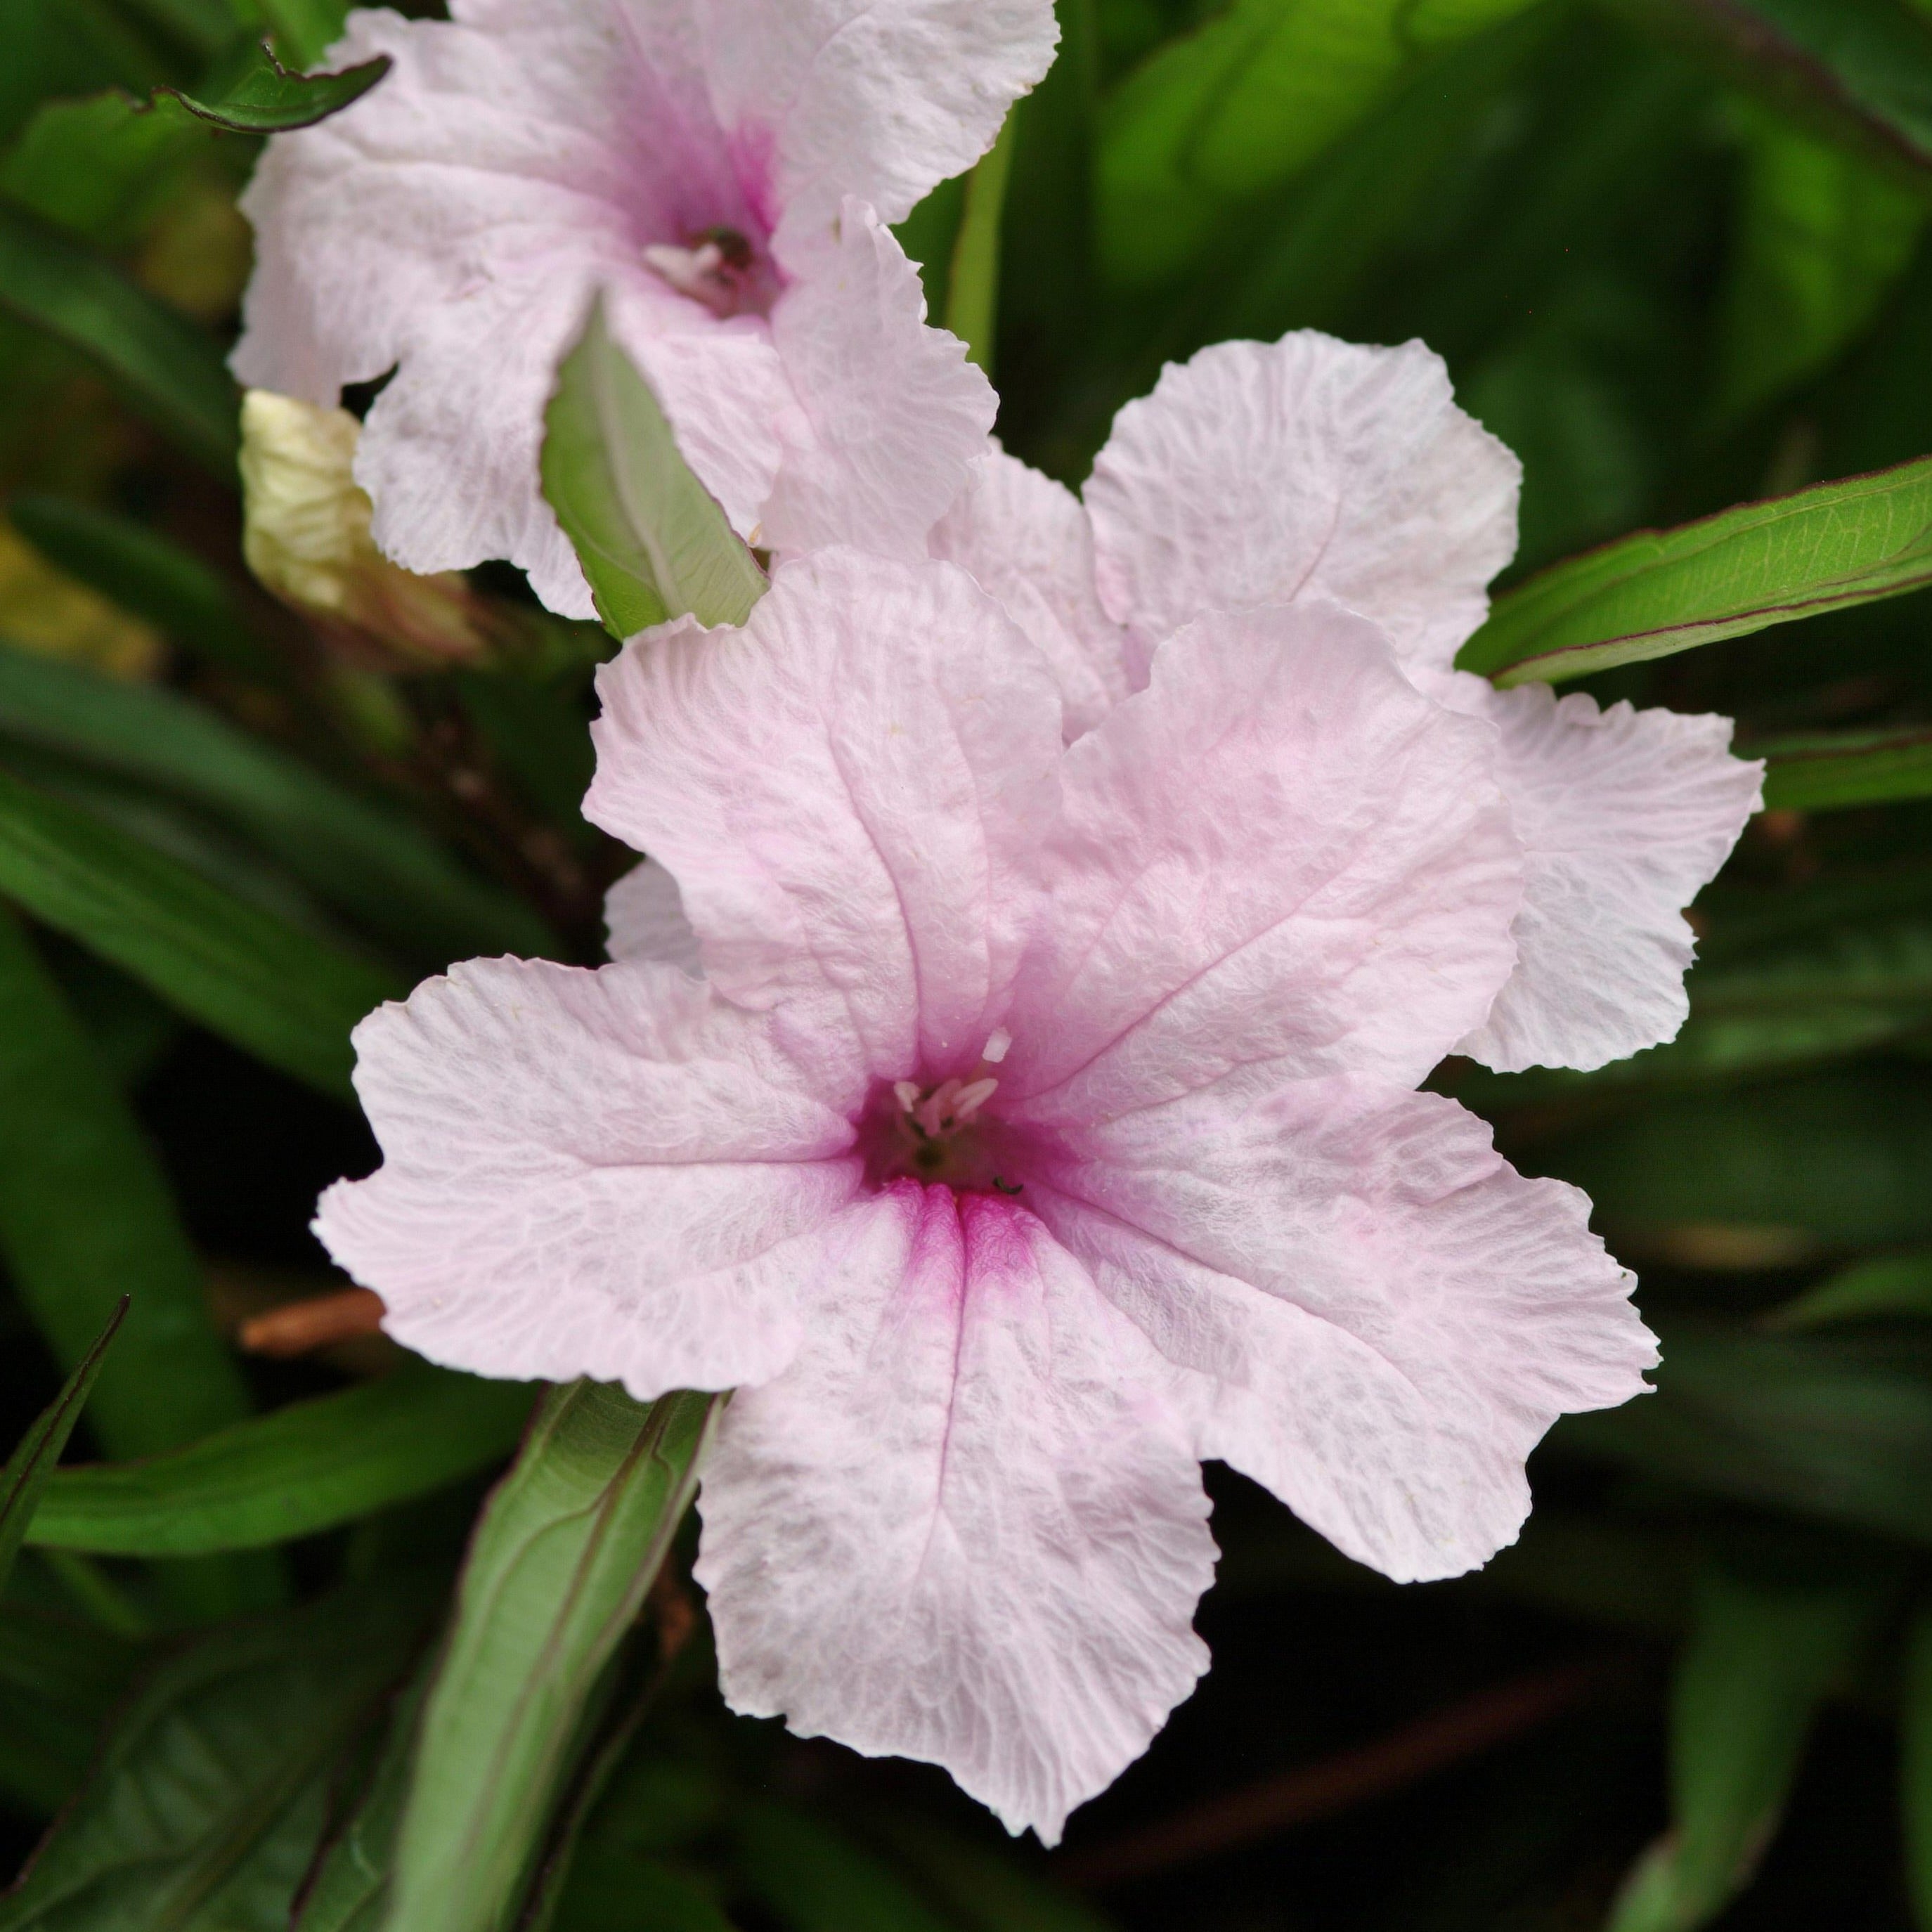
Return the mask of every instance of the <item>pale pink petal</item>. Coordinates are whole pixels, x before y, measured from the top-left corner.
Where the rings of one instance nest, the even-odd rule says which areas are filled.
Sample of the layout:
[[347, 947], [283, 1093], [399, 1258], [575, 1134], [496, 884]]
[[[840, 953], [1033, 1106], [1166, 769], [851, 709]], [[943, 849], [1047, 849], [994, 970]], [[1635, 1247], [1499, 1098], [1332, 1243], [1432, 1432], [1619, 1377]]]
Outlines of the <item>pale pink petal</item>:
[[383, 1296], [389, 1332], [430, 1359], [488, 1376], [619, 1380], [641, 1400], [678, 1386], [716, 1389], [770, 1377], [790, 1359], [800, 1336], [800, 1300], [821, 1274], [826, 1229], [859, 1185], [850, 1124], [814, 1092], [759, 1019], [719, 1002], [707, 987], [668, 967], [622, 963], [592, 971], [541, 962], [472, 961], [370, 1016], [356, 1030], [358, 1092], [386, 1156], [376, 1174], [330, 1189], [317, 1212], [316, 1232], [351, 1276]]
[[1403, 1085], [1419, 1081], [1486, 1010], [1514, 962], [1509, 930], [1522, 894], [1522, 858], [1492, 776], [1494, 733], [1419, 694], [1371, 624], [1330, 604], [1202, 620], [1162, 646], [1148, 690], [1125, 701], [1064, 755], [1064, 822], [1048, 845], [1052, 908], [1015, 1002], [1001, 1104], [1040, 1124], [1102, 1118], [1211, 1082], [1236, 1070], [1261, 1084], [1336, 1071], [1374, 1072]]
[[1546, 684], [1500, 691], [1465, 673], [1444, 686], [1445, 700], [1495, 723], [1502, 735], [1498, 772], [1526, 857], [1526, 892], [1514, 929], [1520, 963], [1484, 1022], [1458, 1048], [1500, 1072], [1539, 1064], [1592, 1069], [1675, 1036], [1689, 1009], [1683, 981], [1695, 948], [1682, 910], [1719, 870], [1760, 802], [1762, 764], [1730, 755], [1731, 720], [1617, 704], [1604, 711], [1582, 693], [1557, 698]]
[[604, 714], [593, 728], [599, 763], [584, 808], [596, 824], [660, 860], [676, 876], [711, 980], [730, 998], [762, 1007], [788, 1002], [786, 1023], [804, 1037], [856, 1040], [863, 1062], [887, 1080], [924, 1068], [935, 1079], [970, 1066], [1003, 1018], [1012, 971], [1038, 909], [1034, 856], [1060, 752], [1058, 694], [1039, 652], [964, 574], [942, 563], [904, 565], [832, 550], [781, 567], [742, 632], [670, 626], [635, 641], [598, 676]]
[[849, 1245], [827, 1274], [798, 1358], [776, 1382], [733, 1399], [702, 1489], [703, 1546], [695, 1575], [707, 1591], [726, 1699], [739, 1712], [785, 1717], [795, 1732], [831, 1736], [868, 1755], [896, 1754], [940, 1763], [1016, 1832], [1030, 1826], [1052, 1844], [1070, 1808], [1106, 1786], [1146, 1745], [1208, 1664], [1190, 1616], [1213, 1572], [1206, 1503], [1174, 1389], [1180, 1379], [1030, 1214], [1015, 1202], [902, 1184], [847, 1217]]
[[1078, 500], [1062, 485], [1009, 455], [995, 443], [988, 448], [964, 490], [930, 535], [931, 554], [959, 565], [999, 602], [1045, 655], [1060, 687], [1065, 730], [1070, 740], [1091, 728], [1128, 691], [1125, 635], [1100, 605], [1095, 586], [1093, 537], [1089, 520]]
[[918, 272], [867, 205], [848, 199], [843, 205], [836, 238], [815, 245], [772, 312], [771, 332], [796, 404], [781, 420], [785, 448], [778, 481], [764, 512], [761, 542], [792, 554], [836, 543], [856, 544], [881, 554], [924, 556], [928, 531], [962, 489], [990, 430], [998, 404], [990, 385], [955, 336], [925, 326], [926, 299]]
[[1040, 81], [1051, 63], [1058, 36], [1052, 0], [698, 0], [704, 56], [718, 114], [744, 142], [768, 142], [776, 190], [786, 210], [785, 230], [796, 239], [832, 221], [847, 193], [874, 203], [887, 223], [900, 221], [933, 185], [969, 166], [993, 142], [1010, 103]]
[[1059, 1159], [1030, 1172], [1024, 1198], [1166, 1354], [1207, 1378], [1209, 1403], [1198, 1446], [1262, 1481], [1344, 1552], [1402, 1581], [1454, 1575], [1479, 1564], [1514, 1538], [1530, 1506], [1524, 1459], [1558, 1414], [1616, 1405], [1639, 1392], [1656, 1350], [1628, 1298], [1634, 1281], [1588, 1231], [1587, 1198], [1563, 1183], [1522, 1178], [1495, 1154], [1486, 1124], [1439, 1096], [1395, 1093], [1346, 1078], [1293, 1084], [1250, 1099], [1229, 1084], [1072, 1134]]
[[703, 976], [698, 940], [686, 913], [676, 880], [664, 866], [648, 856], [614, 884], [606, 895], [604, 914], [609, 956], [614, 960], [637, 959], [672, 964], [694, 978]]
[[1513, 454], [1455, 406], [1442, 360], [1418, 342], [1391, 349], [1358, 346], [1310, 331], [1274, 343], [1224, 342], [1165, 370], [1153, 394], [1122, 409], [1084, 494], [1094, 526], [1100, 596], [1113, 616], [1130, 626], [1144, 657], [1168, 633], [1208, 610], [1244, 610], [1320, 596], [1333, 598], [1375, 620], [1408, 664], [1445, 666], [1486, 614], [1486, 584], [1514, 554], [1520, 467]]

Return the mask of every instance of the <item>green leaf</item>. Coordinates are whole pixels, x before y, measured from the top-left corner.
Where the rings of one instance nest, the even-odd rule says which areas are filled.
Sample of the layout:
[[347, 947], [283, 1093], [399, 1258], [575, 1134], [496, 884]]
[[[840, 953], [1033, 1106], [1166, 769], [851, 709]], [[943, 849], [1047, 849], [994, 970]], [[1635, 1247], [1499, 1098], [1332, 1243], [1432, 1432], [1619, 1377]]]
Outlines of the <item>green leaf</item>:
[[1832, 610], [1890, 598], [1932, 583], [1932, 458], [1862, 476], [1822, 484], [1777, 500], [1744, 504], [1668, 531], [1641, 531], [1548, 568], [1498, 600], [1489, 620], [1459, 653], [1457, 664], [1507, 686], [1538, 680], [1558, 681], [1616, 665], [1653, 658]]
[[639, 1856], [592, 1851], [574, 1869], [555, 1923], [554, 1932], [636, 1932], [647, 1926], [651, 1932], [733, 1932], [733, 1925], [704, 1885], [660, 1861]]
[[1763, 795], [1766, 808], [1814, 811], [1835, 809], [1932, 796], [1932, 731], [1909, 728], [1886, 730], [1793, 734], [1748, 745], [1743, 751], [1768, 761]]
[[204, 561], [140, 524], [107, 510], [55, 496], [22, 492], [10, 500], [7, 512], [15, 528], [58, 567], [160, 630], [182, 648], [255, 679], [279, 682], [284, 675], [247, 622], [228, 584]]
[[744, 1881], [788, 1932], [949, 1932], [947, 1924], [892, 1869], [838, 1834], [797, 1812], [777, 1805], [756, 1802], [743, 1808], [738, 1826], [736, 1864]]
[[388, 1895], [388, 1879], [422, 1708], [433, 1672], [433, 1660], [425, 1660], [392, 1712], [372, 1776], [360, 1802], [322, 1856], [298, 1902], [290, 1932], [378, 1932]]
[[1859, 148], [1908, 180], [1932, 177], [1932, 20], [1906, 0], [1615, 0], [1618, 9], [1641, 25], [1701, 54], [1774, 106], [1809, 122], [1823, 134]]
[[1932, 1251], [1871, 1258], [1856, 1264], [1832, 1275], [1782, 1306], [1767, 1318], [1766, 1326], [1780, 1331], [1807, 1330], [1841, 1323], [1904, 1318], [1917, 1320], [1932, 1319]]
[[543, 921], [518, 901], [471, 878], [409, 819], [344, 791], [289, 755], [237, 729], [202, 706], [159, 687], [130, 683], [0, 644], [0, 734], [74, 757], [208, 809], [279, 860], [290, 873], [373, 932], [433, 966], [477, 954], [549, 952], [559, 944]]
[[[314, 125], [352, 104], [385, 77], [392, 64], [386, 56], [335, 73], [308, 75], [285, 68], [266, 40], [252, 50], [245, 65], [219, 91], [205, 100], [179, 88], [164, 90], [155, 97], [154, 110], [162, 112], [170, 99], [190, 116], [228, 131], [260, 135], [293, 130]], [[317, 58], [341, 30], [339, 17], [327, 40], [302, 59]], [[299, 31], [284, 36], [298, 45], [305, 36]], [[287, 10], [295, 10], [290, 0], [284, 0]], [[313, 2], [304, 11], [320, 10]]]
[[134, 1462], [70, 1467], [54, 1474], [28, 1536], [31, 1544], [111, 1555], [170, 1557], [272, 1545], [322, 1532], [487, 1468], [514, 1449], [533, 1400], [528, 1384], [478, 1379], [414, 1362], [387, 1376], [346, 1390], [295, 1403], [227, 1428], [172, 1452]]
[[96, 360], [134, 406], [214, 474], [226, 482], [235, 478], [239, 443], [239, 398], [216, 342], [186, 318], [145, 293], [110, 262], [22, 210], [0, 201], [0, 306]]
[[208, 131], [170, 101], [171, 114], [141, 110], [128, 94], [118, 91], [82, 99], [51, 100], [42, 105], [0, 161], [0, 193], [64, 230], [116, 250], [131, 244], [160, 212], [179, 185], [182, 169], [208, 146]]
[[1552, 1438], [1561, 1448], [1708, 1492], [1920, 1544], [1932, 1542], [1932, 1493], [1924, 1478], [1932, 1444], [1932, 1354], [1922, 1343], [1818, 1336], [1772, 1336], [1675, 1324], [1661, 1327], [1664, 1343], [1655, 1394], [1612, 1411], [1565, 1418]]
[[638, 1612], [690, 1499], [722, 1399], [680, 1393], [641, 1406], [614, 1388], [578, 1382], [545, 1395], [518, 1460], [485, 1506], [460, 1584], [454, 1618], [428, 1707], [400, 1840], [386, 1932], [493, 1932], [508, 1924], [556, 1802], [591, 1693]]
[[109, 958], [213, 1031], [328, 1094], [345, 1095], [352, 1058], [349, 1030], [375, 1006], [402, 990], [386, 973], [304, 934], [214, 886], [185, 866], [82, 812], [0, 774], [0, 888], [44, 922]]
[[1827, 367], [1864, 328], [1910, 263], [1928, 212], [1928, 202], [1858, 154], [1797, 129], [1774, 114], [1742, 110], [1745, 164], [1742, 210], [1723, 301], [1721, 375], [1714, 407], [1719, 416], [1741, 417]]
[[1227, 10], [1156, 51], [1116, 92], [1103, 110], [1096, 165], [1096, 232], [1101, 262], [1117, 283], [1139, 286], [1176, 277], [1242, 215], [1243, 205], [1292, 179], [1432, 55], [1524, 9], [1530, 0], [1237, 0]]
[[52, 1404], [37, 1418], [0, 1472], [0, 1589], [3, 1589], [47, 1484], [127, 1313], [130, 1301], [124, 1297], [103, 1331], [68, 1379]]
[[600, 298], [581, 335], [560, 368], [556, 391], [548, 409], [541, 465], [544, 494], [576, 550], [606, 627], [622, 638], [688, 612], [707, 626], [742, 624], [766, 586], [764, 574], [718, 506], [686, 464], [652, 389], [610, 334]]
[[272, 1620], [223, 1629], [161, 1664], [139, 1691], [114, 1728], [88, 1785], [40, 1849], [20, 1887], [0, 1904], [0, 1932], [284, 1932], [292, 1898], [324, 1828], [337, 1769], [422, 1641], [434, 1592], [390, 1576]]
[[1688, 1932], [1712, 1918], [1748, 1882], [1784, 1810], [1817, 1705], [1856, 1658], [1885, 1600], [1869, 1588], [1792, 1584], [1747, 1579], [1714, 1568], [1701, 1580], [1690, 1636], [1677, 1667], [1670, 1709], [1672, 1829], [1640, 1860], [1612, 1912], [1608, 1932]]
[[68, 1617], [10, 1601], [0, 1606], [0, 1794], [35, 1816], [50, 1817], [67, 1802], [87, 1774], [99, 1730], [123, 1696], [144, 1654], [140, 1645]]
[[954, 243], [948, 279], [945, 326], [965, 344], [968, 358], [990, 373], [993, 368], [998, 302], [1002, 219], [1016, 139], [1016, 116], [1010, 111], [993, 146], [971, 170], [967, 181], [961, 221]]
[[1907, 1880], [1918, 1924], [1932, 1922], [1932, 1612], [1922, 1608], [1911, 1622], [1905, 1646], [1900, 1700], [1900, 1796]]
[[250, 1406], [244, 1382], [208, 1316], [201, 1271], [154, 1154], [16, 919], [0, 908], [0, 1237], [14, 1287], [63, 1366], [72, 1370], [86, 1362], [125, 1295], [133, 1302], [112, 1360], [99, 1373], [88, 1412], [92, 1430], [111, 1454], [134, 1456], [170, 1448], [241, 1418]]

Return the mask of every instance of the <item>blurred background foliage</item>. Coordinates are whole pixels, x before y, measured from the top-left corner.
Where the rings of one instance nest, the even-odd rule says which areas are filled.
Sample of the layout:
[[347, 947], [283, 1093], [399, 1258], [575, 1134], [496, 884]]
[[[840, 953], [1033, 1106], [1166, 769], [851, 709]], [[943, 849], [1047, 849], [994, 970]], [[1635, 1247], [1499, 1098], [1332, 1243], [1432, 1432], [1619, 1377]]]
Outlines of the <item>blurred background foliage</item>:
[[[319, 61], [341, 23], [338, 0], [0, 0], [0, 1442], [21, 1444], [0, 1492], [0, 1834], [15, 1864], [58, 1818], [4, 1932], [375, 1932], [436, 1631], [486, 1484], [516, 1444], [530, 1392], [405, 1365], [375, 1339], [285, 1362], [237, 1353], [244, 1322], [334, 1286], [305, 1228], [318, 1187], [375, 1157], [347, 1092], [347, 1028], [370, 1004], [458, 956], [507, 950], [595, 959], [602, 890], [626, 861], [578, 817], [598, 632], [548, 620], [507, 571], [437, 584], [438, 641], [278, 604], [242, 563], [236, 394], [224, 370], [250, 245], [234, 204], [265, 130], [334, 104], [279, 74]], [[1582, 1184], [1666, 1343], [1656, 1395], [1558, 1426], [1532, 1465], [1538, 1507], [1520, 1543], [1473, 1578], [1400, 1590], [1336, 1556], [1256, 1490], [1215, 1472], [1221, 1575], [1201, 1615], [1216, 1666], [1140, 1765], [1075, 1820], [1061, 1853], [1011, 1844], [935, 1772], [798, 1742], [722, 1712], [682, 1546], [613, 1661], [533, 1652], [527, 1672], [586, 1670], [561, 1774], [488, 1794], [530, 1838], [536, 1875], [508, 1928], [1066, 1932], [1135, 1928], [1412, 1932], [1932, 1927], [1932, 608], [1920, 592], [1597, 673], [1597, 694], [1732, 714], [1750, 744], [1878, 746], [1876, 781], [1787, 778], [1694, 916], [1702, 944], [1683, 1040], [1597, 1074], [1441, 1072], [1521, 1166]], [[1461, 399], [1525, 460], [1520, 577], [1598, 542], [1932, 453], [1932, 4], [1910, 0], [1062, 0], [1060, 61], [974, 178], [944, 186], [904, 224], [932, 303], [992, 368], [1009, 447], [1077, 484], [1120, 405], [1202, 344], [1311, 326], [1372, 343], [1421, 337], [1448, 358]], [[474, 1540], [469, 1575], [514, 1587], [521, 1557], [514, 1484]], [[469, 1655], [482, 1718], [523, 1680]], [[100, 1462], [49, 1474], [84, 1397], [74, 1455]]]

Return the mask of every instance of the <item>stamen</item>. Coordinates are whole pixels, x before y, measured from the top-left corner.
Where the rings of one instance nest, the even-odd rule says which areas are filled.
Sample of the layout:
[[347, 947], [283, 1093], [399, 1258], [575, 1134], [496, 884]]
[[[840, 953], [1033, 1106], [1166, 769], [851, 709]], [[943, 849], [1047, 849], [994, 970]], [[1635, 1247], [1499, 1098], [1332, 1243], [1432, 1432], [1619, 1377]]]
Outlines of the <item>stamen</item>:
[[893, 1094], [914, 1130], [926, 1138], [938, 1139], [969, 1124], [998, 1086], [996, 1079], [984, 1078], [967, 1083], [952, 1077], [922, 1097], [915, 1082], [906, 1079], [894, 1083]]
[[995, 1030], [989, 1036], [982, 1051], [982, 1059], [987, 1064], [997, 1064], [1004, 1060], [1012, 1046], [1012, 1036], [1008, 1030], [1003, 1027]]
[[647, 244], [642, 251], [645, 262], [677, 291], [712, 305], [728, 291], [724, 277], [725, 256], [717, 243], [707, 241], [695, 250], [668, 244]]

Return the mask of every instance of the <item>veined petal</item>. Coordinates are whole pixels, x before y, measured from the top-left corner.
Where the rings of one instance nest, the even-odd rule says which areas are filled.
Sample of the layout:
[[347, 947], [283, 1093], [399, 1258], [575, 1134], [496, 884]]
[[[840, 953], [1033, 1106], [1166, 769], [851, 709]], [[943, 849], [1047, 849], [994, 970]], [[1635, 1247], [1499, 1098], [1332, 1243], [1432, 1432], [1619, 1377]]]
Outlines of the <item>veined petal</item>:
[[372, 1015], [356, 1030], [358, 1092], [386, 1156], [376, 1174], [329, 1190], [318, 1210], [316, 1231], [340, 1264], [384, 1298], [388, 1331], [430, 1359], [485, 1375], [562, 1379], [583, 1374], [620, 1381], [641, 1400], [675, 1387], [719, 1388], [770, 1377], [789, 1360], [800, 1340], [800, 1299], [815, 1282], [827, 1227], [859, 1184], [850, 1124], [818, 1100], [759, 1018], [724, 1004], [703, 984], [664, 966], [619, 963], [595, 971], [508, 959], [470, 962]]
[[793, 402], [782, 418], [783, 464], [764, 515], [763, 542], [782, 553], [796, 554], [836, 543], [854, 544], [881, 554], [920, 558], [927, 554], [927, 533], [963, 488], [990, 430], [998, 404], [990, 385], [955, 336], [926, 326], [926, 302], [917, 271], [868, 205], [848, 198], [843, 204], [836, 236], [787, 262], [797, 276], [774, 307], [770, 327]]
[[1224, 342], [1164, 370], [1154, 393], [1123, 408], [1084, 492], [1095, 531], [1100, 592], [1108, 610], [1132, 629], [1142, 662], [1163, 637], [1209, 610], [1240, 610], [1326, 596], [1374, 619], [1407, 664], [1445, 667], [1486, 613], [1486, 584], [1514, 554], [1520, 465], [1508, 450], [1456, 406], [1442, 361], [1418, 342], [1392, 349], [1361, 347], [1306, 330], [1270, 344]]
[[856, 1059], [887, 1080], [921, 1067], [933, 1078], [970, 1068], [1004, 1016], [1012, 973], [1039, 908], [1034, 851], [1061, 748], [1057, 692], [1040, 653], [964, 574], [941, 563], [904, 565], [833, 550], [782, 567], [742, 632], [670, 626], [637, 640], [599, 674], [598, 766], [585, 808], [595, 822], [662, 860], [676, 877], [710, 979], [729, 998], [764, 1008], [785, 1001], [788, 1036], [857, 1041]]
[[[886, 223], [900, 221], [932, 186], [970, 166], [993, 142], [1010, 104], [1042, 78], [1052, 60], [1058, 34], [1051, 0], [694, 0], [707, 73], [720, 118], [747, 141], [761, 137], [770, 143], [774, 180], [785, 210], [784, 230], [797, 239], [832, 221], [847, 193], [874, 203]], [[628, 0], [634, 13], [650, 11], [643, 0]]]
[[1498, 692], [1480, 679], [1461, 673], [1444, 687], [1444, 700], [1493, 722], [1502, 736], [1498, 773], [1526, 858], [1526, 892], [1514, 927], [1520, 962], [1485, 1022], [1458, 1048], [1499, 1072], [1539, 1064], [1592, 1069], [1674, 1037], [1689, 1010], [1683, 981], [1695, 947], [1682, 910], [1717, 874], [1761, 800], [1762, 764], [1730, 755], [1731, 720], [1617, 704], [1604, 711], [1583, 693], [1558, 698], [1540, 683]]
[[1260, 1480], [1346, 1552], [1401, 1581], [1450, 1576], [1479, 1564], [1514, 1538], [1530, 1506], [1524, 1459], [1560, 1413], [1612, 1406], [1639, 1392], [1656, 1350], [1628, 1299], [1634, 1281], [1588, 1230], [1588, 1199], [1565, 1184], [1520, 1177], [1494, 1150], [1486, 1124], [1447, 1100], [1341, 1079], [1291, 1084], [1256, 1098], [1230, 1083], [1073, 1136], [1060, 1164], [1029, 1174], [1027, 1201], [1163, 1352], [1206, 1378], [1207, 1406], [1198, 1448]]
[[1089, 520], [1079, 501], [1063, 485], [1008, 454], [996, 442], [986, 450], [965, 490], [931, 533], [931, 553], [964, 568], [1028, 634], [1046, 657], [1060, 688], [1065, 731], [1070, 740], [1084, 734], [1129, 692], [1126, 635], [1102, 608], [1095, 586], [1093, 536]]
[[1052, 1844], [1072, 1807], [1105, 1787], [1144, 1747], [1208, 1664], [1190, 1617], [1213, 1573], [1207, 1508], [1168, 1366], [1018, 1203], [902, 1183], [846, 1218], [849, 1245], [827, 1271], [799, 1358], [777, 1382], [734, 1398], [702, 1489], [703, 1545], [696, 1575], [709, 1594], [724, 1694], [736, 1710], [786, 1718], [795, 1732], [831, 1736], [868, 1755], [897, 1754], [940, 1763], [1016, 1832], [1030, 1826]]
[[614, 883], [607, 892], [604, 908], [608, 953], [613, 960], [634, 959], [657, 962], [675, 966], [692, 977], [703, 976], [698, 940], [684, 910], [676, 881], [664, 866], [648, 856]]
[[1064, 754], [1063, 823], [1048, 847], [1050, 910], [1016, 994], [1002, 1099], [1009, 1115], [1043, 1126], [1108, 1118], [1239, 1072], [1262, 1085], [1329, 1072], [1373, 1072], [1399, 1085], [1418, 1082], [1486, 1010], [1514, 962], [1509, 932], [1522, 892], [1522, 857], [1493, 776], [1494, 734], [1418, 694], [1371, 624], [1331, 604], [1204, 619], [1162, 646], [1149, 689], [1125, 701]]

